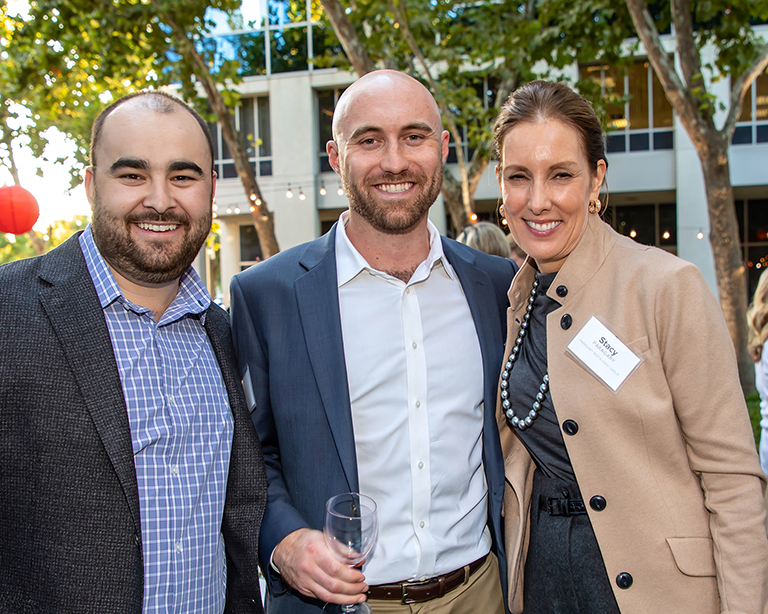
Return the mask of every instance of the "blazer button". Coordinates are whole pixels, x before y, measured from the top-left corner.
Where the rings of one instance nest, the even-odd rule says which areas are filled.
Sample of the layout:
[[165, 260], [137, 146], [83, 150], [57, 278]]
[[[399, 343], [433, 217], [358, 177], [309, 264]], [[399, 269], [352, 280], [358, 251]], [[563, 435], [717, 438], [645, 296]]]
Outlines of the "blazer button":
[[565, 330], [569, 329], [572, 323], [572, 317], [570, 314], [566, 314], [562, 316], [560, 324], [561, 324], [561, 328]]
[[[599, 495], [594, 495], [590, 500], [590, 506], [593, 510], [598, 511], [602, 511], [606, 508], [607, 504], [605, 498]], [[631, 575], [630, 577], [630, 585], [631, 583]]]
[[575, 435], [578, 431], [578, 424], [574, 421], [569, 419], [563, 422], [563, 429], [566, 434], [571, 436]]
[[622, 572], [617, 576], [616, 581], [617, 586], [622, 589], [626, 589], [630, 588], [633, 583], [632, 575], [626, 572]]
[[568, 288], [564, 285], [559, 285], [556, 290], [556, 294], [561, 298], [566, 296], [568, 292]]

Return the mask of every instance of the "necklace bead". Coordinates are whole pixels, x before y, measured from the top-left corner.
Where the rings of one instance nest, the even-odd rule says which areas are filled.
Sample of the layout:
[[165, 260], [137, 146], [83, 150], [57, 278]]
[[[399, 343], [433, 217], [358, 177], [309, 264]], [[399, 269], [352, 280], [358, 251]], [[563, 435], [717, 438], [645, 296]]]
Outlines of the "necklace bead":
[[502, 408], [509, 424], [521, 431], [529, 428], [537, 417], [546, 394], [549, 389], [549, 380], [548, 373], [544, 375], [543, 380], [531, 409], [524, 418], [518, 417], [513, 410], [509, 395], [509, 379], [511, 370], [520, 354], [520, 350], [528, 328], [539, 285], [539, 279], [535, 279], [529, 296], [525, 314], [516, 340], [502, 371], [500, 387], [501, 389], [500, 396], [502, 400]]

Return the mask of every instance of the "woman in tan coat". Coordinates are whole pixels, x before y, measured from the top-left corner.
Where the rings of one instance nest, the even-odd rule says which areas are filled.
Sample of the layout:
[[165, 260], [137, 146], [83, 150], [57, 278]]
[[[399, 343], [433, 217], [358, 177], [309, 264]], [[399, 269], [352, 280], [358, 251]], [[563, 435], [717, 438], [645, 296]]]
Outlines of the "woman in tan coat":
[[739, 382], [733, 347], [718, 304], [696, 267], [660, 249], [641, 245], [618, 234], [600, 218], [600, 192], [607, 166], [602, 129], [590, 105], [565, 85], [534, 81], [516, 91], [502, 108], [494, 128], [503, 211], [513, 237], [529, 256], [510, 288], [506, 359], [500, 380], [499, 423], [506, 463], [505, 522], [511, 612], [535, 614], [652, 614], [768, 613], [768, 542], [763, 501], [764, 483]]

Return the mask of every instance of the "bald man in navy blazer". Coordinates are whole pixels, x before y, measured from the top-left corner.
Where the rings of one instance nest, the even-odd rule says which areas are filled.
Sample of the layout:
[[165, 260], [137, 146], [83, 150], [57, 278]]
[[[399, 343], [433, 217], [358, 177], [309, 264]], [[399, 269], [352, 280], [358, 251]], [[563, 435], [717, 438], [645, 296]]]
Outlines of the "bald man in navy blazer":
[[[331, 164], [342, 178], [351, 207], [329, 233], [310, 243], [287, 250], [235, 276], [231, 285], [231, 310], [234, 341], [246, 393], [267, 466], [268, 500], [260, 538], [261, 568], [268, 582], [267, 612], [318, 613], [328, 603], [371, 602], [377, 608], [430, 601], [448, 611], [504, 612], [505, 561], [501, 531], [501, 506], [504, 487], [503, 463], [494, 413], [505, 331], [506, 293], [517, 267], [510, 260], [489, 256], [439, 236], [426, 214], [439, 193], [442, 168], [449, 141], [433, 98], [419, 82], [395, 71], [376, 71], [347, 88], [334, 113], [334, 140], [328, 143]], [[346, 568], [331, 556], [321, 534], [328, 497], [348, 491], [372, 493], [378, 504], [381, 527], [378, 545], [362, 570]], [[414, 404], [427, 412], [409, 417], [405, 380], [416, 378], [429, 388]], [[412, 312], [403, 316], [403, 326], [424, 329], [405, 342], [398, 313], [383, 305], [393, 296]], [[428, 508], [423, 519], [396, 511], [424, 504]], [[407, 467], [416, 447], [425, 455], [419, 466]], [[424, 489], [415, 484], [421, 469], [430, 472]], [[406, 352], [412, 350], [417, 362], [405, 368]], [[369, 421], [371, 405], [380, 415]], [[449, 314], [441, 327], [442, 305]], [[363, 390], [368, 379], [373, 390]]]

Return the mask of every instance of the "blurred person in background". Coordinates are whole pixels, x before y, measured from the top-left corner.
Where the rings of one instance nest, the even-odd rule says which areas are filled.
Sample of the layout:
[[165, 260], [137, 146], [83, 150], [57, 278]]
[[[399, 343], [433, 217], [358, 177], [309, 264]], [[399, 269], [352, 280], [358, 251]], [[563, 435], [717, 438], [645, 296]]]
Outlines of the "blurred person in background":
[[761, 273], [754, 295], [752, 303], [747, 312], [749, 331], [748, 351], [750, 356], [755, 363], [755, 382], [761, 401], [761, 434], [759, 446], [759, 456], [762, 469], [768, 476], [768, 352], [765, 347], [768, 342], [768, 269]]
[[477, 222], [477, 223], [466, 226], [456, 238], [457, 241], [487, 254], [494, 255], [506, 258], [510, 258], [510, 249], [504, 232], [495, 224], [488, 222]]
[[511, 232], [506, 235], [506, 236], [510, 250], [510, 257], [520, 268], [524, 262], [527, 255], [520, 247], [515, 240]]

